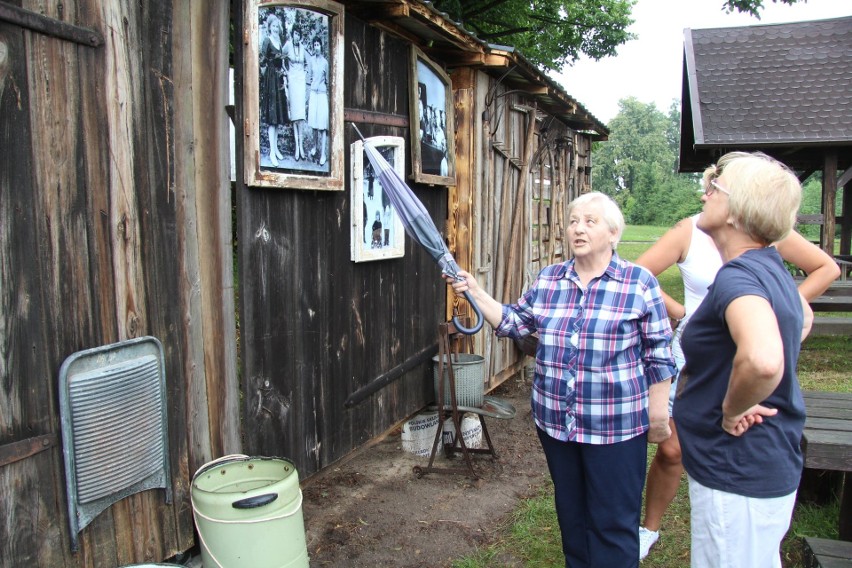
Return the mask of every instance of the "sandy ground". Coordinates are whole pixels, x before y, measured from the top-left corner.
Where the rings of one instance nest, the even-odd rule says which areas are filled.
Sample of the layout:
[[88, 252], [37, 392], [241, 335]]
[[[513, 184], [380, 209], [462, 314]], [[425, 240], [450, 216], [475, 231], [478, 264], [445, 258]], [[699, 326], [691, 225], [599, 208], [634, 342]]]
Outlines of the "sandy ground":
[[[379, 442], [308, 480], [303, 488], [303, 511], [308, 549], [312, 567], [442, 567], [484, 545], [494, 541], [496, 529], [524, 498], [534, 495], [548, 478], [545, 460], [537, 439], [529, 408], [530, 386], [522, 380], [511, 379], [490, 394], [510, 402], [518, 411], [513, 419], [486, 418], [486, 425], [498, 456], [495, 461], [487, 454], [472, 455], [473, 468], [479, 478], [471, 476], [462, 456], [458, 455], [450, 459], [438, 454], [433, 464], [435, 468], [462, 468], [462, 473], [431, 471], [419, 478], [413, 473], [416, 466], [426, 468], [429, 459], [402, 450], [401, 430], [392, 432]], [[505, 566], [521, 565], [516, 559], [505, 558]]]

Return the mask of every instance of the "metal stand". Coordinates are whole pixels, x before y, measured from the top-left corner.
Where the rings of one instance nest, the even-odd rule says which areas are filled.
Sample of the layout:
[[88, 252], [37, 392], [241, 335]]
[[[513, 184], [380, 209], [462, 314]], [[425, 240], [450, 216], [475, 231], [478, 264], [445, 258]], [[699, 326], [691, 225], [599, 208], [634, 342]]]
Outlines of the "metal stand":
[[[473, 467], [471, 454], [490, 454], [492, 460], [498, 459], [488, 432], [484, 415], [476, 409], [466, 407], [464, 411], [460, 411], [457, 400], [454, 370], [450, 359], [462, 352], [472, 353], [473, 347], [472, 336], [460, 333], [453, 322], [439, 324], [438, 343], [438, 392], [437, 409], [439, 422], [427, 467], [414, 466], [413, 470], [418, 479], [431, 472], [468, 474], [475, 479], [479, 478]], [[443, 438], [443, 426], [446, 418], [451, 418], [455, 429], [455, 435], [450, 443], [446, 440], [442, 441], [446, 458], [452, 458], [455, 453], [460, 450], [465, 461], [466, 469], [449, 467], [441, 468], [433, 466], [439, 445]], [[461, 417], [464, 412], [472, 412], [478, 414], [487, 448], [468, 448], [463, 438], [461, 423]], [[449, 408], [445, 407], [444, 376], [448, 377], [451, 404]], [[468, 350], [459, 352], [459, 348]]]

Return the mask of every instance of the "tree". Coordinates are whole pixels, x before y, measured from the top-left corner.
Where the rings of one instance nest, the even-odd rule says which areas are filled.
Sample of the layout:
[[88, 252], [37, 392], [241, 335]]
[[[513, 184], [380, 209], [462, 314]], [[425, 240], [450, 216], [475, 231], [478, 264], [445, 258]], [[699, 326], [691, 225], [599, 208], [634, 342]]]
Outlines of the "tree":
[[621, 207], [626, 219], [629, 224], [669, 225], [700, 210], [701, 204], [697, 194], [699, 174], [677, 174], [678, 136], [680, 116], [677, 103], [673, 103], [667, 116], [658, 110], [654, 103], [645, 104], [632, 97], [619, 101], [619, 114], [609, 122], [609, 141], [596, 143], [593, 148], [593, 188], [611, 195]]
[[[482, 40], [491, 43], [511, 46], [519, 50], [522, 55], [542, 69], [560, 70], [566, 65], [572, 64], [583, 54], [595, 60], [616, 54], [617, 47], [636, 37], [626, 30], [633, 22], [631, 11], [637, 0], [434, 0], [432, 4]], [[737, 11], [758, 17], [765, 0], [720, 0], [720, 8], [728, 13]], [[803, 0], [772, 0], [773, 3], [794, 4]]]
[[480, 39], [494, 44], [509, 45], [517, 49], [529, 60], [541, 68], [560, 70], [564, 65], [574, 63], [582, 53], [595, 60], [615, 54], [618, 46], [636, 37], [626, 30], [634, 21], [629, 17], [636, 0], [434, 0], [433, 5]]
[[[749, 14], [759, 19], [760, 17], [760, 12], [763, 8], [763, 0], [725, 0], [723, 7], [727, 13], [730, 13], [736, 11]], [[780, 3], [789, 5], [793, 5], [800, 1], [806, 2], [806, 0], [772, 0], [773, 3]]]

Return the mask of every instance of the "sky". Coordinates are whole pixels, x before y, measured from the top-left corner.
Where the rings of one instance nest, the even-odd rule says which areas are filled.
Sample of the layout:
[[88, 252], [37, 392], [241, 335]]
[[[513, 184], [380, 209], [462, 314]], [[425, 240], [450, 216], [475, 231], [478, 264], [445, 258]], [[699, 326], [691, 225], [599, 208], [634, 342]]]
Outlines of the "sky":
[[632, 10], [632, 18], [636, 21], [627, 29], [639, 37], [617, 48], [617, 56], [596, 61], [584, 58], [559, 73], [552, 73], [551, 77], [563, 87], [568, 95], [575, 99], [605, 125], [618, 113], [618, 100], [632, 96], [644, 103], [654, 103], [661, 112], [667, 113], [673, 99], [680, 99], [682, 84], [683, 48], [684, 28], [699, 29], [747, 26], [834, 18], [852, 15], [852, 3], [847, 0], [802, 0], [791, 6], [765, 0], [760, 19], [736, 12], [728, 14], [722, 9], [723, 0], [639, 0]]

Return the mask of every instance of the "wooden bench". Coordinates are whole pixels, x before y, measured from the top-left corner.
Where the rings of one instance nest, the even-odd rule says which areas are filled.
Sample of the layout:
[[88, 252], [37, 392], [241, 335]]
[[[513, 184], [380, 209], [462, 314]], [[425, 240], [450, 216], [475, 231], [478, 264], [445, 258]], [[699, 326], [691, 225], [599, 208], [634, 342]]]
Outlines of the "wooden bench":
[[804, 537], [804, 568], [852, 568], [852, 542], [826, 539], [811, 537]]
[[839, 538], [852, 543], [852, 394], [820, 391], [802, 391], [806, 409], [806, 419], [801, 446], [803, 454], [805, 468], [839, 472], [844, 474], [843, 488], [841, 492], [838, 528]]
[[[845, 311], [852, 311], [851, 307], [847, 309], [847, 305], [852, 306], [852, 280], [843, 281], [837, 280], [825, 291], [824, 295], [810, 303], [815, 312], [824, 312], [841, 313]], [[810, 336], [829, 335], [852, 335], [852, 317], [816, 315]], [[795, 278], [798, 286], [804, 279], [803, 275]]]

